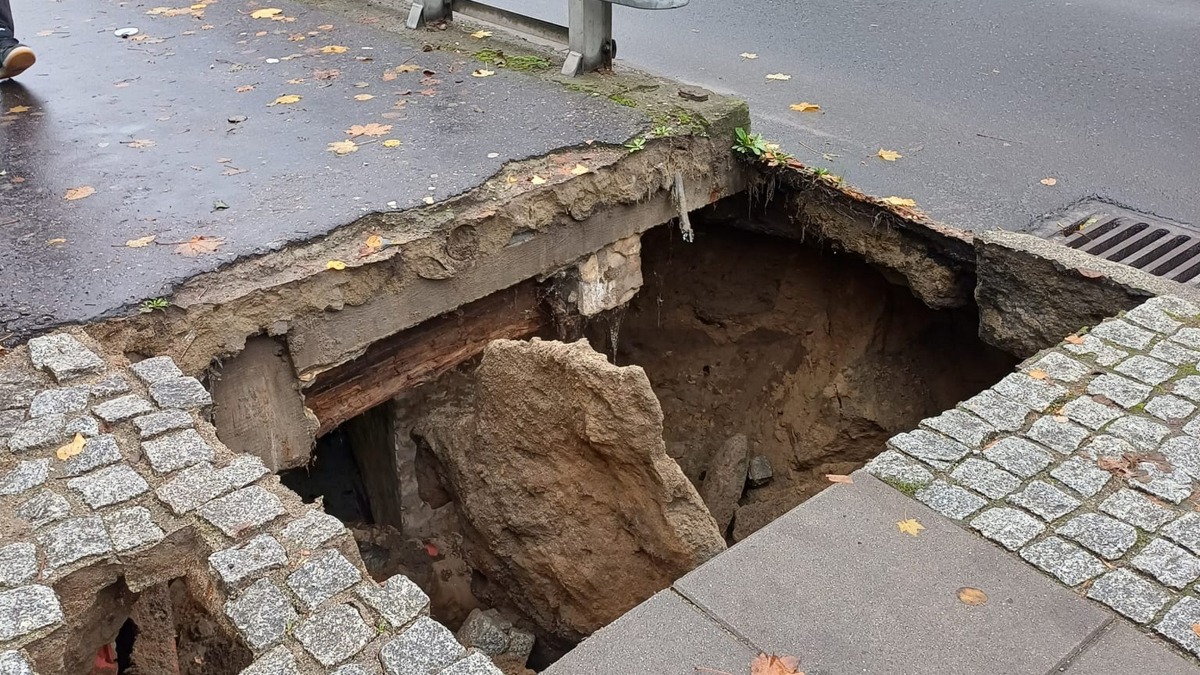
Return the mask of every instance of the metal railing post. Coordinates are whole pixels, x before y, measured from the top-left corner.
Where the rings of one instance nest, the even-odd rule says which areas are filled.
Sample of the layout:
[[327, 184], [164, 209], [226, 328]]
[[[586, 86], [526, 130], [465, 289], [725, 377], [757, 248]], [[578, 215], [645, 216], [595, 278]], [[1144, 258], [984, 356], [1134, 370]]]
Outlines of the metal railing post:
[[569, 0], [569, 53], [562, 69], [562, 75], [573, 76], [596, 69], [602, 66], [611, 66], [614, 49], [612, 38], [612, 5], [602, 0]]
[[424, 25], [428, 22], [451, 17], [451, 0], [415, 0], [412, 5], [406, 24], [409, 29], [415, 29]]

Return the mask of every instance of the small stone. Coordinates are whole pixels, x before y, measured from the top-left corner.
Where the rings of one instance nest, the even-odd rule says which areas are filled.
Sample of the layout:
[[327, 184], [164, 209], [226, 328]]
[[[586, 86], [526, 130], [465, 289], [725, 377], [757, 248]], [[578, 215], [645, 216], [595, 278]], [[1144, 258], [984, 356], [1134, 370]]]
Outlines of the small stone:
[[1186, 418], [1196, 411], [1195, 405], [1181, 398], [1171, 395], [1162, 395], [1151, 399], [1145, 406], [1145, 411], [1158, 418], [1169, 422]]
[[70, 514], [70, 506], [68, 501], [60, 495], [48, 489], [43, 489], [18, 506], [16, 513], [34, 529], [40, 528], [44, 525], [63, 519]]
[[996, 430], [990, 425], [971, 414], [957, 409], [950, 409], [935, 417], [922, 420], [921, 425], [950, 437], [970, 447], [978, 447], [986, 440], [995, 434]]
[[439, 671], [437, 675], [503, 675], [503, 672], [496, 667], [486, 655], [480, 652], [470, 652], [466, 657]]
[[977, 415], [999, 430], [1006, 431], [1014, 431], [1022, 427], [1027, 416], [1031, 411], [1027, 406], [1015, 402], [989, 390], [984, 391], [965, 401], [961, 405]]
[[249, 667], [241, 671], [240, 675], [301, 675], [297, 667], [294, 655], [285, 646], [281, 645], [274, 648], [259, 658]]
[[1005, 507], [997, 507], [986, 510], [971, 520], [970, 526], [987, 538], [997, 542], [1009, 549], [1014, 551], [1022, 547], [1044, 530], [1045, 526], [1041, 521], [1017, 509]]
[[1052, 463], [1053, 457], [1048, 451], [1024, 439], [1017, 437], [1004, 437], [982, 452], [987, 458], [1006, 470], [1024, 478], [1032, 477], [1044, 469]]
[[1179, 366], [1179, 365], [1200, 363], [1200, 352], [1186, 348], [1174, 342], [1168, 341], [1162, 341], [1155, 346], [1150, 352], [1150, 356], [1163, 361]]
[[242, 487], [255, 481], [270, 472], [264, 465], [261, 459], [252, 455], [238, 455], [225, 467], [218, 471], [234, 488]]
[[68, 477], [77, 476], [97, 468], [121, 461], [123, 457], [114, 436], [106, 434], [93, 437], [86, 440], [80, 453], [70, 458], [58, 468], [58, 473], [63, 476]]
[[[1128, 488], [1121, 488], [1100, 503], [1100, 509], [1111, 516], [1145, 530], [1153, 532], [1169, 521], [1175, 516], [1175, 512]], [[1200, 537], [1196, 542], [1200, 546]]]
[[380, 651], [380, 659], [387, 675], [405, 675], [435, 673], [458, 659], [466, 652], [448, 629], [427, 617], [420, 617], [398, 637], [385, 644]]
[[47, 568], [56, 569], [90, 556], [100, 555], [111, 551], [111, 545], [103, 524], [98, 516], [87, 516], [68, 520], [36, 537], [45, 555]]
[[1129, 481], [1130, 485], [1172, 503], [1178, 504], [1189, 497], [1193, 491], [1192, 481], [1186, 472], [1176, 469], [1168, 472], [1162, 470], [1158, 464], [1150, 462], [1142, 462], [1137, 465], [1136, 469], [1141, 475]]
[[32, 667], [28, 661], [19, 651], [12, 650], [0, 652], [0, 675], [36, 675]]
[[1181, 590], [1200, 576], [1200, 559], [1159, 537], [1150, 542], [1131, 560], [1131, 564], [1138, 569], [1154, 577], [1164, 584]]
[[1161, 308], [1147, 302], [1125, 313], [1124, 319], [1159, 333], [1170, 334], [1183, 325]]
[[1122, 320], [1117, 319], [1103, 322], [1091, 330], [1089, 334], [1102, 339], [1129, 348], [1139, 350], [1146, 349], [1155, 337], [1154, 333], [1140, 328]]
[[356, 590], [359, 597], [369, 606], [381, 614], [393, 628], [402, 628], [418, 616], [427, 613], [430, 603], [429, 597], [414, 583], [403, 575], [394, 575], [383, 584], [377, 586], [371, 581], [363, 581]]
[[297, 626], [294, 633], [297, 639], [311, 656], [327, 667], [333, 666], [357, 654], [375, 636], [375, 630], [365, 622], [355, 608], [346, 604], [339, 604], [312, 615]]
[[1172, 388], [1172, 393], [1185, 397], [1194, 401], [1200, 401], [1200, 376], [1193, 375], [1182, 378], [1176, 382]]
[[992, 390], [1006, 397], [1040, 412], [1044, 411], [1054, 402], [1068, 394], [1068, 389], [1046, 379], [1036, 379], [1024, 373], [1017, 372], [1007, 376], [994, 386]]
[[865, 466], [867, 471], [881, 480], [890, 484], [901, 484], [911, 486], [923, 486], [933, 481], [933, 475], [921, 465], [895, 450], [889, 449], [878, 455]]
[[1064, 344], [1063, 348], [1077, 355], [1091, 355], [1098, 365], [1109, 367], [1119, 362], [1128, 356], [1127, 352], [1116, 348], [1092, 335], [1084, 335], [1080, 344]]
[[170, 481], [157, 488], [155, 492], [159, 499], [168, 505], [175, 514], [181, 515], [197, 508], [207, 502], [232, 490], [233, 486], [222, 474], [214, 470], [210, 463], [203, 462], [182, 470]]
[[340, 520], [319, 510], [311, 510], [284, 527], [281, 532], [282, 537], [304, 549], [314, 549], [320, 546], [333, 537], [346, 532], [345, 527]]
[[1075, 586], [1101, 574], [1107, 569], [1100, 561], [1077, 546], [1057, 537], [1052, 536], [1021, 549], [1022, 558], [1055, 577], [1068, 586]]
[[943, 436], [921, 429], [899, 434], [887, 441], [888, 447], [918, 459], [933, 463], [947, 463], [956, 461], [967, 455], [971, 450], [964, 445]]
[[269, 535], [262, 534], [253, 538], [244, 545], [236, 546], [213, 553], [209, 558], [209, 563], [227, 585], [234, 586], [249, 578], [256, 576], [269, 569], [286, 566], [287, 556], [283, 548], [275, 538]]
[[1008, 501], [1030, 511], [1048, 521], [1052, 521], [1063, 516], [1079, 507], [1081, 503], [1077, 500], [1047, 483], [1035, 480], [1029, 483], [1022, 491], [1009, 496]]
[[769, 459], [763, 455], [752, 455], [749, 460], [747, 472], [747, 482], [752, 487], [762, 487], [769, 483], [773, 477], [773, 471]]
[[1117, 365], [1114, 370], [1122, 374], [1150, 385], [1158, 385], [1177, 374], [1177, 368], [1169, 364], [1147, 356], [1138, 355], [1130, 358]]
[[31, 419], [23, 423], [13, 432], [8, 441], [9, 448], [14, 452], [19, 453], [44, 449], [62, 444], [66, 439], [64, 431], [65, 421], [65, 414], [52, 414], [41, 417]]
[[711, 94], [708, 90], [698, 87], [685, 85], [678, 88], [678, 95], [683, 99], [700, 102], [708, 101]]
[[957, 482], [992, 499], [998, 499], [1008, 494], [1020, 486], [1020, 479], [1010, 473], [999, 468], [990, 462], [972, 457], [965, 460], [954, 469], [951, 475]]
[[309, 609], [314, 609], [326, 600], [358, 583], [361, 579], [361, 572], [336, 550], [326, 550], [312, 557], [287, 577], [286, 583]]
[[104, 361], [97, 355], [88, 349], [72, 335], [61, 333], [32, 338], [28, 343], [30, 360], [36, 369], [49, 370], [57, 381], [62, 382], [88, 374], [99, 372], [105, 367]]
[[120, 375], [112, 375], [90, 386], [90, 392], [92, 396], [99, 398], [104, 398], [128, 392], [130, 388], [125, 378]]
[[936, 511], [952, 519], [962, 520], [987, 504], [986, 500], [960, 487], [950, 485], [942, 481], [936, 481], [914, 494], [917, 499]]
[[1107, 459], [1120, 459], [1127, 455], [1132, 455], [1137, 452], [1135, 448], [1125, 440], [1110, 435], [1099, 435], [1092, 439], [1083, 449], [1083, 454], [1094, 460]]
[[1033, 370], [1040, 370], [1055, 380], [1067, 382], [1074, 382], [1091, 372], [1091, 368], [1086, 365], [1057, 352], [1050, 352], [1023, 370], [1027, 373]]
[[1151, 386], [1139, 383], [1116, 374], [1106, 373], [1094, 379], [1088, 386], [1087, 394], [1103, 396], [1127, 409], [1139, 404], [1147, 398], [1152, 390]]
[[1132, 525], [1095, 513], [1086, 513], [1073, 518], [1058, 528], [1055, 532], [1076, 541], [1092, 551], [1109, 560], [1120, 558], [1137, 540], [1137, 531]]
[[89, 390], [82, 387], [68, 387], [43, 391], [35, 396], [30, 405], [29, 411], [30, 417], [40, 417], [51, 414], [57, 414], [81, 412], [86, 409], [89, 398]]
[[177, 409], [168, 409], [135, 418], [133, 422], [139, 433], [140, 437], [144, 439], [153, 437], [169, 431], [193, 427], [193, 420], [191, 414]]
[[1117, 408], [1100, 403], [1088, 397], [1080, 397], [1069, 402], [1062, 408], [1062, 412], [1066, 417], [1091, 429], [1096, 430], [1120, 416], [1122, 412]]
[[188, 429], [141, 442], [143, 452], [155, 471], [164, 474], [205, 461], [212, 461], [214, 454], [213, 448], [203, 439], [195, 429]]
[[35, 545], [25, 542], [18, 542], [0, 548], [0, 588], [10, 588], [19, 586], [33, 580], [38, 573], [38, 564]]
[[84, 502], [94, 509], [126, 501], [149, 490], [149, 486], [142, 476], [124, 463], [114, 466], [102, 469], [81, 477], [71, 479], [67, 483], [68, 488], [79, 492]]
[[0, 476], [0, 496], [12, 495], [21, 493], [45, 482], [49, 472], [49, 459], [38, 459], [36, 460], [27, 460], [18, 462], [14, 469], [8, 473]]
[[1075, 451], [1089, 432], [1084, 428], [1065, 419], [1059, 421], [1052, 416], [1038, 418], [1025, 434], [1026, 437], [1050, 448], [1062, 454], [1069, 454]]
[[101, 431], [99, 421], [90, 415], [80, 415], [82, 416], [71, 417], [66, 420], [64, 427], [64, 435], [71, 437], [78, 433], [86, 437], [94, 437], [100, 435]]
[[7, 591], [0, 592], [0, 643], [27, 635], [39, 629], [56, 624], [63, 620], [63, 614], [57, 597], [51, 588], [40, 585], [29, 585]]
[[1079, 457], [1071, 457], [1050, 471], [1050, 475], [1084, 497], [1089, 497], [1093, 496], [1106, 486], [1111, 478], [1111, 474], [1099, 468], [1093, 464]]
[[152, 398], [162, 407], [188, 409], [204, 407], [212, 404], [212, 399], [210, 394], [199, 381], [191, 377], [178, 377], [172, 379], [159, 381], [150, 385], [149, 392]]
[[1127, 569], [1119, 569], [1110, 572], [1099, 578], [1089, 589], [1087, 597], [1103, 603], [1135, 622], [1144, 624], [1151, 620], [1170, 598], [1169, 594], [1162, 588], [1140, 577]]
[[258, 651], [277, 644], [284, 638], [288, 629], [299, 617], [285, 594], [273, 583], [267, 579], [259, 579], [234, 600], [225, 603], [224, 612], [243, 636], [251, 649]]
[[142, 381], [148, 385], [158, 382], [175, 378], [182, 377], [183, 373], [169, 356], [158, 356], [130, 364], [130, 368]]
[[106, 422], [114, 423], [152, 411], [153, 407], [147, 400], [136, 394], [129, 394], [93, 406], [92, 412]]
[[199, 515], [230, 537], [238, 537], [243, 533], [261, 526], [286, 512], [278, 497], [260, 486], [252, 485], [210, 502], [198, 510]]
[[1195, 655], [1200, 656], [1200, 638], [1192, 627], [1200, 622], [1200, 601], [1194, 597], [1184, 595], [1179, 599], [1155, 626], [1156, 631], [1183, 647]]
[[1107, 426], [1106, 431], [1128, 441], [1141, 450], [1149, 451], [1154, 450], [1170, 430], [1166, 426], [1142, 417], [1129, 415], [1119, 418]]
[[116, 551], [122, 552], [160, 541], [164, 538], [165, 534], [161, 528], [153, 522], [149, 510], [140, 506], [135, 506], [105, 515], [104, 520]]
[[473, 648], [491, 656], [496, 656], [506, 651], [508, 647], [509, 639], [508, 631], [511, 627], [511, 622], [502, 619], [495, 610], [485, 611], [475, 607], [460, 628], [457, 635], [460, 643], [469, 648]]

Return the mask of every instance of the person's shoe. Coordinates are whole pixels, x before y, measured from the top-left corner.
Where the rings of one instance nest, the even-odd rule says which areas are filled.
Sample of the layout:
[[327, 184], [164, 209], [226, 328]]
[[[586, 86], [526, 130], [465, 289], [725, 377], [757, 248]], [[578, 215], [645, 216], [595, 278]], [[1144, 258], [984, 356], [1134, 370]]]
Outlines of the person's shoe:
[[19, 44], [0, 52], [1, 61], [0, 66], [0, 80], [15, 77], [29, 68], [36, 62], [36, 56], [32, 49], [24, 45]]

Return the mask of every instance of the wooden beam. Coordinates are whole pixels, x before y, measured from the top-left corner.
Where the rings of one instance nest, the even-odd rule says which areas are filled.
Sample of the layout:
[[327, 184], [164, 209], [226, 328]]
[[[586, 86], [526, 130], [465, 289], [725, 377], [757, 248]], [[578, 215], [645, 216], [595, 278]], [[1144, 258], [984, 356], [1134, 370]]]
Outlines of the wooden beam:
[[539, 308], [537, 284], [530, 280], [463, 306], [457, 310], [432, 319], [374, 344], [360, 357], [317, 376], [305, 392], [306, 405], [320, 421], [317, 436], [326, 434], [344, 422], [414, 387], [427, 382], [480, 354], [489, 342], [498, 339], [522, 339], [541, 333], [550, 326], [550, 321]]

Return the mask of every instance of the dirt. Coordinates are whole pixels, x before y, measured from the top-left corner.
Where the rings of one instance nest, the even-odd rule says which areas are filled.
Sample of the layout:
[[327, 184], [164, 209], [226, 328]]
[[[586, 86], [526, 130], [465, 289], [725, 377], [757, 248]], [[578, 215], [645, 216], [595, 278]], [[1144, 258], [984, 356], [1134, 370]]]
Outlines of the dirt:
[[252, 663], [253, 657], [250, 651], [240, 643], [239, 639], [227, 631], [189, 592], [186, 582], [182, 578], [171, 582], [169, 587], [176, 629], [179, 675], [220, 675], [238, 673]]

